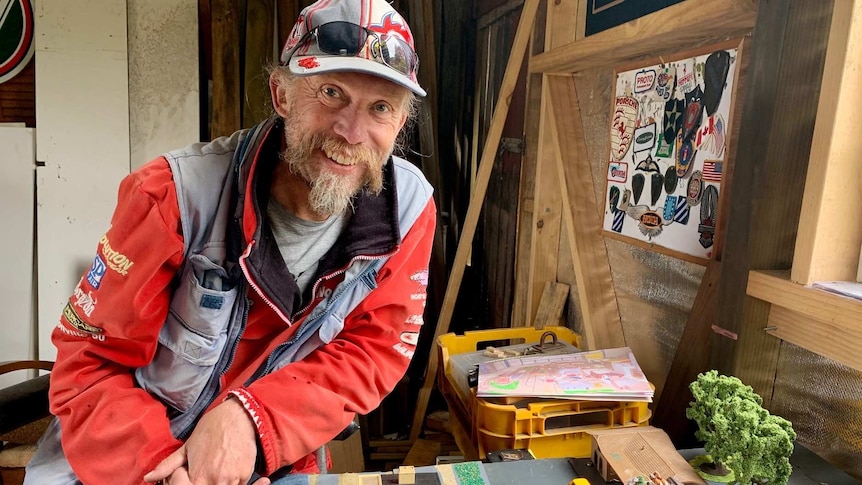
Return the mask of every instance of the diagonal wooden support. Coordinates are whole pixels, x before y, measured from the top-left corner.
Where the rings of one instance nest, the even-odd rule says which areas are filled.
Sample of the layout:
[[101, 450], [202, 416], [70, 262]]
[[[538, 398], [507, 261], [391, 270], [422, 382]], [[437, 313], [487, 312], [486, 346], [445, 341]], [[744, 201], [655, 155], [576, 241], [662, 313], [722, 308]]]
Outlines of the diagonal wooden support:
[[448, 331], [467, 261], [471, 248], [501, 137], [513, 93], [523, 61], [540, 0], [525, 0], [523, 8], [506, 68], [478, 170], [475, 190], [471, 198], [453, 264], [431, 347], [423, 384], [418, 395], [410, 432], [410, 442], [415, 441], [418, 437], [436, 377], [439, 360], [436, 344], [437, 338]]
[[[560, 76], [546, 75], [544, 92], [549, 96], [548, 108], [552, 122], [548, 124], [554, 143], [561, 190], [564, 195], [563, 214], [578, 286], [579, 303], [584, 322], [586, 342], [589, 349], [618, 347], [626, 345], [624, 337], [605, 244], [600, 232], [600, 220], [588, 158], [578, 99], [573, 77], [569, 75]], [[565, 161], [562, 154], [566, 154]]]

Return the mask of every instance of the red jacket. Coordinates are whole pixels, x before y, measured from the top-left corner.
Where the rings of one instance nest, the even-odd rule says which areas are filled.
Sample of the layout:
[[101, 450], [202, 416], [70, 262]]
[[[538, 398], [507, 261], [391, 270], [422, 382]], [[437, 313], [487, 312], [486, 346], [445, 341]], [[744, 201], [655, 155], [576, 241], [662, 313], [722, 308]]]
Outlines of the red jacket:
[[[237, 236], [246, 266], [255, 267], [243, 272], [250, 307], [247, 323], [229, 367], [222, 376], [221, 391], [212, 404], [219, 404], [229, 392], [241, 399], [257, 429], [264, 476], [300, 460], [339, 433], [357, 414], [365, 414], [376, 408], [404, 374], [412, 356], [422, 318], [435, 219], [434, 201], [429, 196], [415, 224], [398, 237], [397, 198], [391, 189], [374, 198], [364, 216], [355, 215], [345, 233], [353, 238], [339, 241], [321, 265], [316, 292], [286, 296], [266, 289], [285, 286], [272, 278], [285, 275], [283, 266], [270, 271], [273, 248], [266, 244], [260, 209], [268, 196], [268, 177], [276, 163], [282, 130], [276, 125], [257, 146], [249, 147], [238, 186], [254, 196], [241, 197]], [[170, 431], [170, 407], [140, 387], [134, 377], [135, 369], [149, 365], [157, 350], [160, 330], [166, 318], [177, 272], [185, 258], [177, 191], [166, 157], [160, 157], [127, 176], [120, 185], [118, 203], [108, 230], [97, 244], [97, 261], [81, 279], [51, 338], [59, 351], [51, 377], [51, 411], [61, 419], [63, 450], [73, 469], [83, 483], [142, 483], [142, 477], [182, 444]], [[361, 254], [390, 255], [376, 276], [377, 287], [346, 317], [343, 329], [334, 339], [302, 359], [248, 383], [277, 345], [288, 340], [320, 299], [321, 290], [336, 283], [347, 264]], [[386, 238], [370, 228], [389, 227]], [[391, 182], [393, 161], [386, 168]]]

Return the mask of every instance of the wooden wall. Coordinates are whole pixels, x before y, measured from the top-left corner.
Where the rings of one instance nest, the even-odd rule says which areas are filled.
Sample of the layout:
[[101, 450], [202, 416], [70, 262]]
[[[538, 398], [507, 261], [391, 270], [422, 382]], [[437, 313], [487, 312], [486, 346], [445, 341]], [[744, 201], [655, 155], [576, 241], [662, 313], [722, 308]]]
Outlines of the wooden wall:
[[35, 85], [35, 60], [31, 59], [25, 68], [14, 78], [0, 85], [0, 123], [23, 123], [28, 127], [35, 127], [36, 119]]

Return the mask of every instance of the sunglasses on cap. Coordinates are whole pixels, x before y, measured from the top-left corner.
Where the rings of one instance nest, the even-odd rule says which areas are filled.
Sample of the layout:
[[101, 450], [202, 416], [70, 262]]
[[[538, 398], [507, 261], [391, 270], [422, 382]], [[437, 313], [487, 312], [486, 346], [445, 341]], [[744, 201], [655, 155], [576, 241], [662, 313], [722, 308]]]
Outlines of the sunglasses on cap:
[[414, 51], [407, 42], [398, 36], [373, 31], [360, 25], [344, 21], [333, 21], [315, 27], [302, 36], [295, 46], [281, 56], [282, 64], [287, 64], [300, 47], [307, 45], [314, 36], [316, 40], [318, 49], [324, 54], [349, 57], [356, 57], [362, 51], [370, 37], [374, 39], [370, 48], [371, 60], [382, 64], [404, 75], [411, 77], [418, 67], [418, 59]]

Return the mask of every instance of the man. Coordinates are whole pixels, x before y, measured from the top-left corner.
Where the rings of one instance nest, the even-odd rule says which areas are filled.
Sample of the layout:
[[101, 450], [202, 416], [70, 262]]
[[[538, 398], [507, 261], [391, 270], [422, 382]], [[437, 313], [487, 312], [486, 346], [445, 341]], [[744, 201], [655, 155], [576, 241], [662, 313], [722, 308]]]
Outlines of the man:
[[417, 62], [409, 27], [385, 0], [321, 0], [302, 11], [269, 82], [276, 116], [247, 131], [165, 155], [128, 176], [120, 186], [118, 203], [108, 230], [100, 239], [93, 264], [79, 282], [52, 336], [59, 353], [51, 378], [51, 410], [56, 416], [27, 471], [27, 484], [81, 483], [266, 484], [275, 472], [317, 472], [313, 452], [344, 429], [357, 413], [371, 412], [402, 377], [413, 354], [421, 326], [435, 216], [430, 186], [415, 166], [390, 155], [417, 97], [426, 94], [416, 81]]

